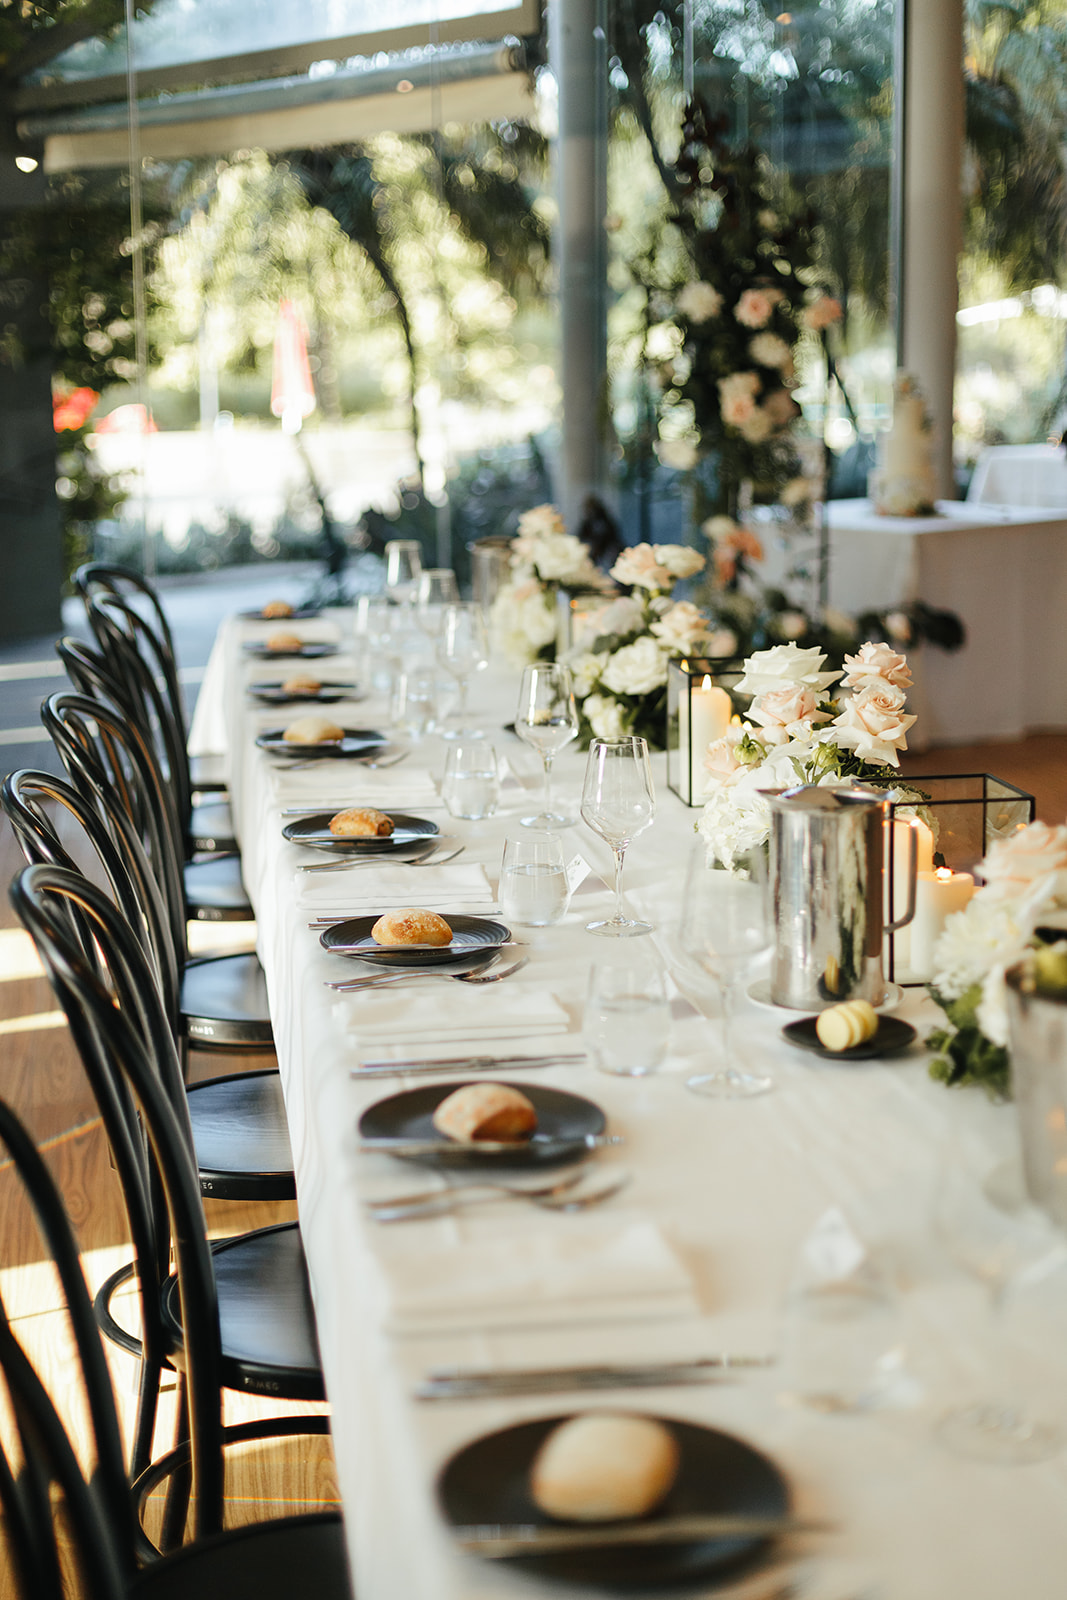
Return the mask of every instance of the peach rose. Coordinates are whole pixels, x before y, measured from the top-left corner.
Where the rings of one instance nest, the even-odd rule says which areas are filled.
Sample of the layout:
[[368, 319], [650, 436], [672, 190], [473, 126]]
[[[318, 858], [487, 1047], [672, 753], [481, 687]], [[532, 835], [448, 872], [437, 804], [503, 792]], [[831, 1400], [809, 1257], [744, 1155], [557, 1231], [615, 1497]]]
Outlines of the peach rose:
[[844, 657], [844, 662], [847, 672], [842, 682], [847, 686], [854, 687], [865, 685], [873, 678], [878, 678], [890, 685], [902, 690], [912, 686], [912, 675], [905, 656], [895, 651], [888, 644], [867, 642], [862, 645], [856, 655]]
[[734, 310], [735, 319], [744, 326], [755, 329], [764, 328], [772, 317], [775, 307], [783, 298], [783, 292], [774, 287], [748, 289], [743, 292]]

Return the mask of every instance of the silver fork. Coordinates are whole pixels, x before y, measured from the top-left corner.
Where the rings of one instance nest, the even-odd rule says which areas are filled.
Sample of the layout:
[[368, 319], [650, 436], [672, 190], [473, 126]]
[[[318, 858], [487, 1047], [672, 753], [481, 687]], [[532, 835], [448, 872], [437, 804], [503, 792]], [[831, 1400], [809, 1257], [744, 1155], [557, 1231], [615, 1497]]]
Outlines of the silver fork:
[[495, 971], [502, 957], [499, 953], [482, 967], [470, 972], [458, 973], [447, 973], [436, 971], [430, 967], [346, 980], [328, 981], [325, 986], [337, 992], [355, 992], [427, 977], [446, 978], [454, 981], [475, 984], [486, 984], [500, 981], [516, 972], [529, 963], [530, 958], [524, 955], [508, 966]]
[[323, 863], [299, 864], [297, 870], [301, 872], [312, 873], [346, 870], [355, 867], [365, 867], [380, 866], [384, 864], [402, 864], [414, 867], [421, 867], [443, 864], [456, 858], [466, 849], [461, 845], [450, 852], [442, 854], [440, 848], [424, 856], [412, 859], [390, 857], [387, 861], [380, 856], [364, 858], [346, 858], [342, 860]]
[[438, 1195], [434, 1199], [409, 1203], [368, 1204], [369, 1215], [378, 1222], [402, 1221], [446, 1215], [465, 1206], [495, 1199], [520, 1199], [544, 1209], [569, 1213], [583, 1210], [614, 1196], [631, 1181], [630, 1174], [622, 1171], [584, 1192], [574, 1193], [575, 1179], [570, 1175], [542, 1192], [512, 1188], [503, 1188], [489, 1195], [471, 1193]]
[[[363, 757], [348, 757], [347, 765], [359, 765], [373, 770], [391, 767], [407, 759], [411, 753], [408, 749], [395, 754], [377, 758]], [[339, 758], [335, 756], [325, 756], [317, 758], [308, 758], [297, 761], [290, 761], [285, 757], [283, 771], [293, 772], [328, 763], [335, 764]]]

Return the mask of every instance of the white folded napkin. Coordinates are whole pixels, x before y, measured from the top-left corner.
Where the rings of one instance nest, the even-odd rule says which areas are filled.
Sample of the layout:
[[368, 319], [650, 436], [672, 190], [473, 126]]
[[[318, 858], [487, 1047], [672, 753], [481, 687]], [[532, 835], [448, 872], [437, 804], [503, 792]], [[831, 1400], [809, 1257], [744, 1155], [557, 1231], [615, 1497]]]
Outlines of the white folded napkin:
[[335, 871], [297, 874], [297, 899], [300, 904], [355, 914], [365, 910], [380, 910], [408, 906], [438, 910], [448, 907], [457, 913], [468, 905], [483, 908], [496, 902], [496, 896], [482, 865], [444, 864], [440, 866], [415, 867], [393, 864], [372, 867], [361, 864]]
[[388, 1287], [387, 1331], [406, 1336], [506, 1328], [682, 1316], [696, 1312], [696, 1300], [689, 1274], [656, 1226], [646, 1221], [636, 1221], [626, 1226], [585, 1227], [580, 1231], [544, 1228], [508, 1234], [508, 1238], [466, 1240], [452, 1247], [438, 1245], [432, 1250], [379, 1257]]
[[310, 767], [272, 768], [270, 778], [272, 793], [279, 803], [308, 803], [309, 809], [320, 805], [323, 810], [352, 806], [370, 806], [416, 812], [422, 807], [440, 805], [437, 786], [427, 772], [406, 764], [377, 771], [363, 764], [339, 759], [325, 759]]
[[372, 1047], [377, 1053], [388, 1044], [518, 1038], [567, 1032], [571, 1023], [568, 1014], [551, 993], [519, 983], [478, 985], [453, 983], [439, 974], [431, 978], [413, 979], [348, 995], [335, 1007], [335, 1015], [360, 1046]]

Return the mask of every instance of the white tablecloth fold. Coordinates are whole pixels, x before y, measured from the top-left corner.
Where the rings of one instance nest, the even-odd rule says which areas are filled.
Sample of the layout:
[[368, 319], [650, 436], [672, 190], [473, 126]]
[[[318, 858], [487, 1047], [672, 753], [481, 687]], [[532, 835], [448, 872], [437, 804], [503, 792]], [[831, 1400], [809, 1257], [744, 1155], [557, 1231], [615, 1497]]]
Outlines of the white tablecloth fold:
[[696, 1301], [689, 1274], [658, 1228], [646, 1220], [574, 1231], [572, 1219], [559, 1218], [554, 1226], [516, 1238], [481, 1239], [428, 1253], [380, 1258], [388, 1287], [387, 1331], [402, 1336], [637, 1319], [674, 1317], [695, 1313]]
[[486, 1039], [526, 1039], [533, 1035], [559, 1034], [569, 1030], [569, 1014], [550, 993], [510, 982], [488, 985], [456, 984], [441, 977], [405, 981], [376, 990], [365, 990], [338, 1002], [335, 1013], [344, 1027], [362, 1043], [380, 1046], [407, 1041], [482, 1041]]
[[407, 906], [466, 913], [469, 906], [475, 915], [496, 901], [495, 893], [482, 865], [446, 864], [436, 867], [412, 867], [399, 864], [372, 867], [360, 864], [349, 870], [297, 874], [299, 904], [355, 915]]
[[422, 807], [440, 805], [437, 786], [427, 772], [397, 764], [397, 768], [377, 771], [362, 764], [327, 758], [310, 767], [276, 768], [270, 774], [271, 790], [279, 803], [306, 803], [309, 809], [338, 809], [357, 806], [367, 806], [415, 813]]

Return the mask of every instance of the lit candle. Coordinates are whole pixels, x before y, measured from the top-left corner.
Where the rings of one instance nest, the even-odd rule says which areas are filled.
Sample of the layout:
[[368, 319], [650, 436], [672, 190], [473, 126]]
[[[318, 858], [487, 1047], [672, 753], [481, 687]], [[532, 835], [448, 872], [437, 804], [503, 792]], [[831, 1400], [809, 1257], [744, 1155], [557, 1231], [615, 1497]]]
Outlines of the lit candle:
[[[691, 801], [700, 799], [704, 793], [706, 778], [703, 761], [708, 746], [724, 737], [729, 729], [732, 713], [732, 705], [729, 695], [725, 690], [714, 685], [710, 674], [705, 674], [699, 687], [694, 686], [690, 688], [688, 759], [685, 741], [681, 741], [682, 760], [690, 762], [689, 797]], [[683, 693], [682, 700], [683, 706], [687, 697]]]
[[954, 873], [945, 867], [935, 871], [919, 873], [916, 890], [916, 913], [911, 928], [910, 965], [915, 976], [927, 982], [934, 974], [934, 947], [943, 930], [948, 916], [965, 908], [975, 891], [974, 877], [968, 873]]

